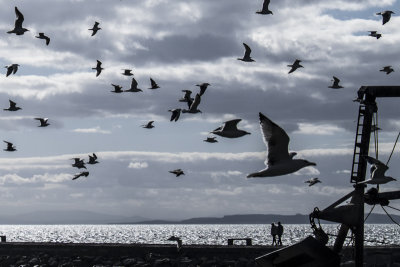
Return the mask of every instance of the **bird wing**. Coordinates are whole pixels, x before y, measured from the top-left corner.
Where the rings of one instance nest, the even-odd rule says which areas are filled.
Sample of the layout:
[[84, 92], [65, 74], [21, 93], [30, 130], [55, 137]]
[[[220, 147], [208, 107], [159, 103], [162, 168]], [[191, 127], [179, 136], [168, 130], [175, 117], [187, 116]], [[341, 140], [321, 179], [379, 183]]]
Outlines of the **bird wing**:
[[245, 48], [245, 52], [244, 57], [250, 57], [251, 52], [251, 48], [245, 43], [243, 43], [243, 44]]
[[333, 78], [334, 84], [338, 85], [340, 81], [341, 80], [336, 77], [334, 75]]
[[95, 68], [101, 68], [101, 66], [102, 62], [98, 60], [97, 61], [97, 67]]
[[151, 77], [150, 79], [151, 85], [152, 87], [156, 87], [157, 85], [157, 84]]
[[236, 131], [237, 129], [237, 124], [242, 120], [240, 119], [233, 119], [235, 120], [226, 121], [222, 127], [222, 131]]
[[94, 152], [93, 154], [93, 158], [96, 159], [97, 159], [97, 156]]
[[364, 156], [364, 157], [370, 165], [371, 164], [372, 164], [376, 166], [375, 171], [374, 169], [371, 175], [372, 178], [376, 177], [380, 177], [384, 176], [385, 173], [388, 168], [388, 166], [377, 159], [374, 158], [369, 156]]
[[11, 100], [9, 100], [10, 108], [16, 108], [16, 103]]
[[200, 94], [196, 94], [194, 101], [191, 103], [190, 108], [192, 110], [197, 110], [198, 105], [200, 104], [201, 100]]
[[14, 67], [10, 66], [5, 67], [7, 68], [7, 71], [6, 76], [8, 76], [12, 73], [13, 69], [13, 68]]
[[273, 122], [261, 113], [259, 113], [260, 119], [260, 125], [263, 136], [264, 143], [267, 145], [268, 150], [268, 154], [267, 158], [266, 165], [274, 165], [276, 162], [290, 159], [288, 152], [288, 146], [290, 139], [286, 132], [279, 126]]
[[270, 0], [264, 0], [262, 10], [264, 11], [268, 11], [269, 9]]
[[136, 80], [134, 79], [136, 78], [132, 78], [131, 87], [131, 89], [137, 89], [138, 84]]
[[15, 7], [15, 12], [17, 17], [15, 21], [15, 28], [22, 28], [22, 24], [24, 20], [24, 18], [23, 14], [19, 11], [17, 7]]

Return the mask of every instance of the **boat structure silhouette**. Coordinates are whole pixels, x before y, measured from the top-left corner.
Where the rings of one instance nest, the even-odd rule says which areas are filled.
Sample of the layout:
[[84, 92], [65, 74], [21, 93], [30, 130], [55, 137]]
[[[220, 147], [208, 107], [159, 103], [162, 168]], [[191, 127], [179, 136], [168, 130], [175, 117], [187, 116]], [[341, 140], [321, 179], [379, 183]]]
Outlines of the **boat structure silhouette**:
[[[313, 236], [309, 236], [303, 240], [290, 246], [279, 249], [265, 255], [256, 258], [256, 262], [258, 266], [267, 267], [280, 266], [303, 267], [320, 267], [353, 266], [357, 267], [366, 266], [379, 266], [377, 265], [365, 265], [364, 252], [364, 224], [365, 220], [364, 215], [364, 205], [375, 205], [388, 206], [390, 201], [400, 199], [400, 191], [383, 192], [379, 192], [379, 184], [366, 191], [367, 186], [365, 182], [366, 178], [369, 150], [371, 137], [377, 127], [375, 118], [378, 108], [376, 101], [377, 98], [387, 98], [400, 97], [400, 86], [361, 86], [357, 93], [357, 97], [354, 101], [359, 103], [359, 107], [352, 165], [350, 176], [350, 183], [355, 189], [327, 207], [321, 210], [316, 206], [309, 216], [311, 227], [313, 231]], [[328, 247], [329, 234], [325, 233], [320, 224], [319, 220], [339, 223], [340, 227], [333, 246]], [[354, 247], [353, 252], [354, 258], [351, 262], [343, 263], [341, 258], [341, 254], [345, 240], [348, 236], [350, 230], [354, 239]], [[379, 262], [380, 266], [392, 266], [392, 262]]]

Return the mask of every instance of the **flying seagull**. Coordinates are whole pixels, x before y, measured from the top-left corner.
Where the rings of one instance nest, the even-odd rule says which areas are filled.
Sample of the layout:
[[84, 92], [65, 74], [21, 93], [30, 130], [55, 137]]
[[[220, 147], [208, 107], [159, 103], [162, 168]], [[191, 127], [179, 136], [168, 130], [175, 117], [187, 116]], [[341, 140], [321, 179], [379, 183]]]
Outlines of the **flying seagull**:
[[239, 60], [246, 62], [251, 62], [256, 61], [252, 59], [250, 55], [251, 54], [251, 50], [249, 46], [245, 43], [243, 43], [243, 45], [245, 48], [245, 52], [243, 58], [236, 58]]
[[16, 111], [22, 109], [22, 108], [16, 106], [16, 103], [11, 100], [9, 100], [9, 107], [8, 109], [4, 109], [2, 110], [9, 111]]
[[141, 126], [144, 128], [145, 128], [149, 129], [154, 128], [153, 123], [155, 121], [150, 121], [146, 124]]
[[7, 70], [6, 77], [8, 77], [11, 73], [14, 74], [18, 71], [18, 67], [21, 65], [18, 64], [12, 64], [8, 66], [6, 66], [4, 67], [8, 69]]
[[102, 63], [101, 61], [97, 60], [97, 64], [95, 68], [92, 68], [92, 69], [97, 71], [96, 76], [97, 77], [99, 76], [101, 72], [104, 68], [101, 67]]
[[11, 34], [14, 33], [17, 35], [23, 35], [26, 31], [30, 31], [27, 29], [22, 27], [22, 24], [24, 20], [24, 18], [23, 14], [19, 11], [17, 7], [15, 7], [16, 18], [14, 26], [14, 29], [7, 32], [7, 33]]
[[242, 120], [240, 119], [232, 119], [234, 120], [227, 121], [221, 126], [212, 131], [213, 134], [218, 135], [222, 137], [231, 138], [236, 138], [241, 137], [245, 135], [250, 134], [249, 132], [243, 130], [239, 130], [237, 127], [237, 124]]
[[258, 14], [266, 15], [270, 14], [273, 15], [273, 12], [269, 10], [268, 5], [269, 7], [270, 1], [271, 0], [264, 0], [262, 8], [263, 9], [255, 12]]
[[117, 93], [122, 93], [123, 92], [122, 87], [123, 86], [112, 84], [110, 84], [114, 87], [114, 91], [112, 91], [110, 92]]
[[199, 103], [200, 105], [201, 99], [200, 94], [196, 94], [194, 101], [189, 101], [188, 104], [189, 109], [183, 109], [182, 112], [185, 113], [194, 113], [192, 114], [198, 113], [202, 113], [198, 108]]
[[265, 163], [267, 167], [261, 171], [249, 174], [246, 178], [257, 177], [268, 177], [284, 175], [292, 173], [297, 171], [305, 167], [310, 166], [315, 166], [316, 164], [303, 159], [292, 159], [296, 154], [295, 152], [289, 153], [288, 150], [289, 141], [290, 141], [289, 137], [284, 130], [261, 113], [259, 113], [260, 124], [261, 130], [263, 137], [264, 142], [268, 148], [268, 154], [267, 159]]
[[175, 174], [177, 178], [178, 177], [181, 175], [185, 175], [183, 171], [180, 169], [176, 169], [172, 171], [168, 171], [171, 173]]
[[202, 84], [197, 84], [195, 85], [200, 87], [200, 93], [199, 93], [201, 97], [203, 94], [204, 94], [208, 86], [210, 86], [210, 84], [208, 83], [200, 83]]
[[99, 26], [98, 28], [99, 22], [96, 21], [93, 27], [93, 28], [87, 30], [92, 30], [93, 31], [91, 36], [94, 36], [97, 32], [97, 31], [101, 29]]
[[79, 179], [78, 178], [83, 176], [87, 177], [89, 174], [89, 172], [85, 171], [80, 173], [79, 173], [75, 175], [72, 179], [73, 180]]
[[394, 14], [394, 12], [389, 10], [385, 10], [387, 11], [384, 11], [376, 13], [376, 15], [382, 15], [382, 25], [383, 25], [389, 21], [391, 17], [391, 14]]
[[37, 127], [46, 127], [51, 124], [48, 123], [48, 118], [35, 118], [35, 120], [39, 120], [40, 121], [40, 125]]
[[170, 121], [174, 121], [176, 122], [179, 118], [181, 113], [181, 109], [179, 108], [175, 109], [169, 110], [168, 111], [172, 112], [171, 116]]
[[333, 83], [330, 87], [329, 85], [328, 88], [337, 89], [343, 88], [343, 87], [339, 85], [340, 79], [336, 78], [338, 77], [333, 76]]
[[93, 164], [91, 165], [99, 163], [97, 160], [97, 157], [95, 153], [92, 153], [92, 155], [88, 155], [89, 157], [89, 162], [88, 160], [87, 164]]
[[369, 33], [369, 36], [374, 37], [377, 39], [381, 38], [382, 36], [382, 34], [378, 33], [376, 32], [378, 31], [369, 31], [370, 35]]
[[72, 167], [75, 167], [79, 169], [81, 168], [85, 168], [86, 169], [84, 161], [79, 158], [73, 158], [74, 162], [72, 165]]
[[2, 141], [5, 142], [7, 144], [7, 148], [3, 150], [5, 151], [12, 152], [12, 151], [16, 151], [16, 149], [13, 145], [13, 143], [6, 141]]
[[125, 71], [121, 74], [123, 75], [128, 76], [133, 76], [133, 73], [131, 71], [133, 70], [129, 69], [121, 69]]
[[216, 137], [207, 137], [207, 139], [203, 140], [204, 142], [213, 143], [219, 142], [216, 140]]
[[389, 176], [385, 176], [385, 172], [387, 171], [389, 167], [385, 164], [380, 161], [379, 160], [369, 156], [363, 156], [366, 160], [368, 163], [372, 165], [371, 170], [372, 171], [370, 179], [368, 179], [359, 183], [360, 184], [376, 184], [378, 185], [387, 183], [391, 181], [395, 181], [397, 180]]
[[392, 72], [394, 72], [394, 69], [390, 66], [386, 66], [384, 67], [379, 71], [386, 72], [387, 75], [391, 73]]
[[130, 89], [126, 90], [123, 91], [126, 92], [142, 92], [142, 89], [138, 88], [137, 89], [138, 84], [135, 78], [132, 78], [131, 85]]
[[317, 183], [321, 183], [321, 182], [316, 176], [315, 178], [311, 178], [308, 180], [304, 182], [309, 184], [309, 186], [312, 186], [316, 184]]
[[150, 77], [151, 87], [147, 89], [156, 89], [160, 88], [158, 84]]
[[46, 40], [46, 45], [49, 45], [50, 41], [50, 38], [43, 33], [41, 31], [38, 36], [34, 36], [37, 38]]
[[195, 99], [191, 97], [191, 95], [192, 91], [190, 90], [183, 90], [181, 91], [185, 93], [183, 97], [179, 99], [179, 102], [190, 102], [194, 100]]
[[300, 64], [301, 60], [297, 59], [296, 59], [294, 63], [292, 65], [288, 65], [286, 66], [291, 67], [290, 71], [288, 72], [289, 74], [293, 72], [298, 68], [305, 68], [301, 65]]

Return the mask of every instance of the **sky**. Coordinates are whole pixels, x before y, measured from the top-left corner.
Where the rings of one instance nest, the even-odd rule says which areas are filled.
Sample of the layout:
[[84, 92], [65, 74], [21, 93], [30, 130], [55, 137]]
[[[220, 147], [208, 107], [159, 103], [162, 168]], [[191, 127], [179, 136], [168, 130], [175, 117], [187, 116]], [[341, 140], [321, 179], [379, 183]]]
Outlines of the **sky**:
[[[272, 0], [269, 7], [273, 15], [256, 15], [263, 1], [214, 0], [111, 0], [20, 0], [10, 1], [0, 0], [0, 65], [20, 64], [17, 73], [6, 77], [6, 68], [0, 74], [0, 108], [8, 108], [9, 98], [23, 109], [16, 112], [0, 111], [0, 137], [16, 146], [16, 152], [0, 151], [0, 208], [3, 215], [43, 210], [84, 210], [115, 215], [138, 216], [154, 219], [184, 219], [194, 217], [236, 214], [310, 214], [315, 207], [324, 208], [352, 190], [350, 175], [359, 103], [353, 101], [362, 85], [399, 85], [400, 1], [388, 0], [328, 1], [306, 0]], [[318, 166], [305, 168], [293, 174], [271, 178], [247, 179], [247, 174], [263, 169], [267, 151], [262, 139], [259, 123], [259, 111], [284, 129], [290, 137], [289, 150], [298, 152], [296, 157], [315, 162]], [[399, 108], [400, 99], [378, 99], [379, 146], [379, 159], [387, 161], [400, 128]], [[193, 97], [199, 90], [198, 83], [210, 83], [198, 106], [202, 113], [182, 115], [178, 122], [171, 122], [169, 109], [186, 108], [186, 104], [178, 101], [184, 89], [193, 90]], [[238, 126], [252, 134], [235, 139], [217, 137], [218, 143], [203, 142], [213, 129], [230, 119], [242, 119]], [[99, 164], [86, 166], [90, 175], [73, 181], [72, 177], [81, 171], [71, 166], [76, 156], [87, 160], [91, 153], [97, 153]], [[131, 69], [143, 92], [114, 94], [112, 83], [128, 89], [132, 78], [121, 75], [123, 69]], [[15, 5], [25, 15], [24, 25], [29, 31], [20, 36], [5, 33], [13, 28], [15, 17]], [[394, 151], [387, 174], [396, 178], [400, 170], [399, 146]], [[255, 63], [236, 60], [244, 54], [243, 43], [250, 45]], [[391, 20], [385, 26], [376, 12], [394, 10]], [[300, 58], [304, 67], [288, 75], [288, 66]], [[338, 77], [343, 88], [339, 90], [330, 89], [332, 76]], [[50, 126], [41, 129], [35, 117], [48, 117]], [[317, 176], [323, 182], [310, 188], [304, 181]], [[380, 187], [384, 191], [397, 190], [400, 180]], [[41, 31], [52, 39], [49, 45], [35, 37]], [[102, 60], [104, 71], [96, 78], [96, 60]], [[186, 174], [177, 178], [168, 171], [181, 168]], [[395, 71], [388, 75], [378, 70], [390, 64]], [[97, 20], [101, 29], [92, 37], [90, 29]], [[160, 85], [159, 89], [150, 91], [150, 76]], [[383, 34], [379, 40], [368, 35], [373, 29]], [[150, 120], [154, 121], [154, 129], [141, 128]], [[400, 208], [394, 200], [390, 205]], [[376, 149], [371, 146], [371, 156]]]

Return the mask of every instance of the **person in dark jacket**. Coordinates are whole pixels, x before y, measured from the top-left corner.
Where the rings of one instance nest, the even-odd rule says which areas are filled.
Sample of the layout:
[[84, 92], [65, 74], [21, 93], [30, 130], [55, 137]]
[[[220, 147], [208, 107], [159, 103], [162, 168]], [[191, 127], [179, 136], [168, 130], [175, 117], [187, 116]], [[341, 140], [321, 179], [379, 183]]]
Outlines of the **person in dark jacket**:
[[278, 244], [276, 239], [277, 233], [278, 235], [278, 230], [277, 226], [273, 223], [271, 223], [271, 234], [272, 238], [273, 242], [272, 240], [272, 245], [276, 245]]
[[283, 227], [281, 223], [282, 222], [278, 222], [277, 230], [278, 240], [278, 244], [276, 245], [282, 246], [282, 243], [281, 238], [283, 234]]

